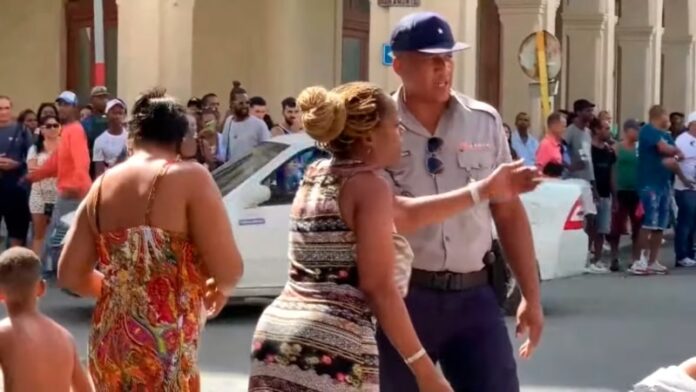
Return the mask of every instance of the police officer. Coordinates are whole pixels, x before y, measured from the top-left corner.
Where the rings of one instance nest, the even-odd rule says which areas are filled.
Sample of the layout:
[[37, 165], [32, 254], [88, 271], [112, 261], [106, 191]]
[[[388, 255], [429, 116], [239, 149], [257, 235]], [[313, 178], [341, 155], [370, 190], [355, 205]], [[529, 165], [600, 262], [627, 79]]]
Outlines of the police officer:
[[[416, 331], [430, 357], [441, 364], [443, 372], [455, 391], [510, 392], [519, 390], [515, 360], [500, 308], [488, 280], [484, 259], [492, 247], [492, 221], [496, 226], [501, 242], [523, 294], [517, 320], [517, 335], [529, 332], [528, 339], [519, 350], [522, 357], [529, 357], [539, 342], [543, 326], [543, 316], [540, 300], [538, 277], [530, 226], [520, 198], [484, 202], [439, 224], [429, 226], [407, 237], [415, 254], [411, 283], [406, 303]], [[403, 84], [394, 96], [404, 129], [400, 164], [387, 170], [396, 194], [413, 197], [447, 192], [485, 178], [499, 165], [511, 161], [510, 152], [499, 114], [490, 106], [451, 90], [454, 66], [452, 54], [470, 47], [454, 40], [449, 24], [439, 15], [432, 13], [414, 13], [402, 19], [392, 33], [391, 42], [395, 57], [393, 67]], [[380, 383], [382, 392], [404, 392], [417, 391], [416, 383], [406, 364], [382, 332], [378, 331], [380, 358]]]

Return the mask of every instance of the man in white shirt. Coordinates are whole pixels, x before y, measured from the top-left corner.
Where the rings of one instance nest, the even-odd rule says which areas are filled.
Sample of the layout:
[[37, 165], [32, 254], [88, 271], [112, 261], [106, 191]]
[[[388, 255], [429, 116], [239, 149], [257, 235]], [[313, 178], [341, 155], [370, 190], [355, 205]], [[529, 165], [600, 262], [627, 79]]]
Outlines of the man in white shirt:
[[694, 247], [694, 235], [696, 235], [696, 190], [694, 186], [696, 182], [696, 111], [689, 115], [686, 123], [687, 131], [680, 134], [676, 140], [676, 147], [683, 153], [684, 157], [679, 163], [685, 182], [678, 175], [675, 181], [674, 188], [678, 212], [674, 242], [677, 264], [684, 267], [696, 267]]
[[102, 133], [95, 141], [92, 159], [95, 165], [95, 174], [98, 178], [105, 170], [113, 166], [125, 158], [127, 149], [127, 135], [122, 124], [126, 114], [126, 105], [121, 99], [112, 99], [107, 103], [106, 110], [108, 125], [106, 132]]
[[225, 158], [225, 162], [230, 161], [235, 161], [247, 155], [257, 146], [271, 137], [270, 131], [264, 121], [250, 115], [250, 108], [248, 95], [237, 81], [230, 94], [230, 109], [233, 115], [228, 117], [223, 125], [222, 138], [222, 148], [226, 151]]

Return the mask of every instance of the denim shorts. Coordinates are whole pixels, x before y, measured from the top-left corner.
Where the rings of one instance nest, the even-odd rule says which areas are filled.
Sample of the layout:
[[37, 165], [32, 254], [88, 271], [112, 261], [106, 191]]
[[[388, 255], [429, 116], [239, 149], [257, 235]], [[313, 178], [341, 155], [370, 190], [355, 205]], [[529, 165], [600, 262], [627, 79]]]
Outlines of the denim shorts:
[[639, 191], [640, 200], [643, 207], [644, 213], [642, 225], [643, 229], [656, 230], [664, 230], [669, 227], [671, 216], [671, 190], [667, 187], [663, 188], [645, 187]]

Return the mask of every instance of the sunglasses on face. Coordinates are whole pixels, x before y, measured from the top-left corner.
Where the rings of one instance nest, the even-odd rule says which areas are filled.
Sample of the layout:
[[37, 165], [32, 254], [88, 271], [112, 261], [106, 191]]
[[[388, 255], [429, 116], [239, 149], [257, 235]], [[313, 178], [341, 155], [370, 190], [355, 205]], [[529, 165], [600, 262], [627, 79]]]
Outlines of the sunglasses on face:
[[56, 129], [60, 128], [60, 124], [54, 123], [48, 123], [50, 124], [45, 124], [44, 123], [43, 128], [50, 129]]
[[438, 137], [430, 137], [427, 142], [427, 150], [426, 167], [430, 175], [438, 175], [444, 171], [444, 164], [442, 160], [435, 155], [440, 151], [444, 143], [442, 139]]

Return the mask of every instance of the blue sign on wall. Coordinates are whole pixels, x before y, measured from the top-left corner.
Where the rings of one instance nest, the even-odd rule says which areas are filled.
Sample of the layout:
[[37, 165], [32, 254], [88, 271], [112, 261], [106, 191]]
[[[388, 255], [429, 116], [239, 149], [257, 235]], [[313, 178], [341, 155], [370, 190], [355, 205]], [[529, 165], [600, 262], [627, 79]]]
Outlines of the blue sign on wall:
[[394, 57], [391, 45], [389, 44], [383, 44], [382, 47], [382, 64], [385, 66], [392, 66]]

